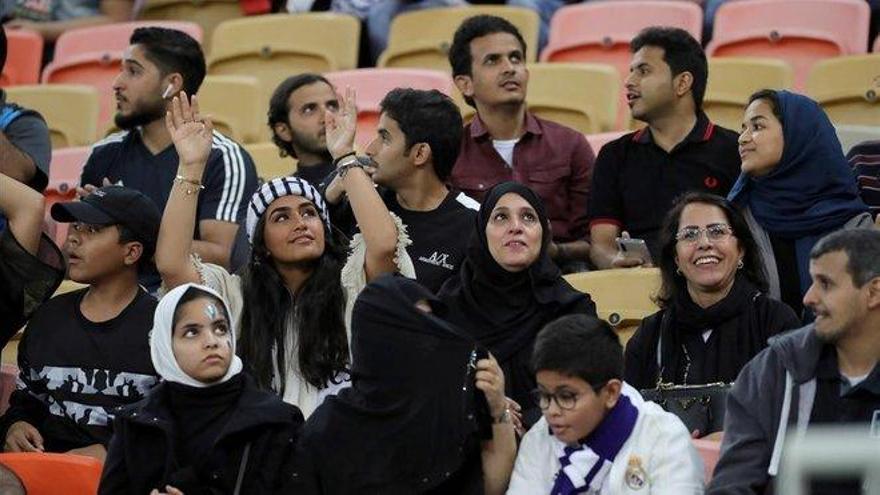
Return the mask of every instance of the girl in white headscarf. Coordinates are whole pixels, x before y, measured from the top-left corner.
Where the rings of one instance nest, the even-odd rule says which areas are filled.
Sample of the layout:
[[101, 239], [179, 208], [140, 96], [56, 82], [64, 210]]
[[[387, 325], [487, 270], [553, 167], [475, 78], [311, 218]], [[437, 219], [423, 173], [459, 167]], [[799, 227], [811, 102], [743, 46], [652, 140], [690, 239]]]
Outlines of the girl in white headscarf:
[[100, 494], [140, 494], [181, 491], [187, 495], [219, 493], [279, 493], [287, 490], [282, 485], [286, 468], [292, 461], [297, 432], [303, 421], [301, 411], [271, 393], [259, 390], [250, 376], [243, 372], [241, 362], [235, 353], [235, 341], [229, 307], [216, 291], [203, 286], [185, 283], [166, 294], [157, 306], [150, 341], [152, 363], [163, 380], [144, 401], [118, 413], [101, 481]]

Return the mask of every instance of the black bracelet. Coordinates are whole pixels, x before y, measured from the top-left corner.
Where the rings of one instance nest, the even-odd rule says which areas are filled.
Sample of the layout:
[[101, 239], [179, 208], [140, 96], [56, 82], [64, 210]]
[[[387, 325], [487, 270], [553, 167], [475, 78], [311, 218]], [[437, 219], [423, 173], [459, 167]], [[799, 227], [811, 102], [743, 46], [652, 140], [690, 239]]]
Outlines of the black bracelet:
[[350, 152], [345, 154], [333, 160], [333, 164], [334, 168], [337, 167], [342, 160], [350, 156], [356, 155], [356, 151], [352, 151]]

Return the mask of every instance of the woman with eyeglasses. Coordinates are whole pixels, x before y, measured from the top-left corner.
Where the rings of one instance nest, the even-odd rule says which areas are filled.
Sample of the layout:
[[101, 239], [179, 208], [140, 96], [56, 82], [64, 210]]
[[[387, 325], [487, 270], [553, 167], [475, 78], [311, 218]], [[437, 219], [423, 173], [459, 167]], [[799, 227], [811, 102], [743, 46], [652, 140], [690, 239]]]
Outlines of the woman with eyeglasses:
[[662, 309], [645, 319], [626, 346], [625, 381], [639, 389], [655, 388], [660, 382], [670, 384], [702, 384], [734, 381], [742, 366], [766, 346], [769, 337], [784, 330], [800, 327], [800, 321], [789, 306], [769, 297], [760, 255], [743, 216], [724, 198], [706, 193], [689, 193], [681, 198], [667, 216], [661, 235], [662, 255], [659, 261], [662, 284], [656, 300]]

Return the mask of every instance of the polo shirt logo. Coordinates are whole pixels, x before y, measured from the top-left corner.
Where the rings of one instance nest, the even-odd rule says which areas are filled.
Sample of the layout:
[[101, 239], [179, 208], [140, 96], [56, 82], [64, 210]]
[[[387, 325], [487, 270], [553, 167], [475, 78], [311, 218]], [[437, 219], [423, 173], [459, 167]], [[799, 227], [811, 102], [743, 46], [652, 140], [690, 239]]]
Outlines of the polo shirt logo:
[[717, 178], [711, 176], [707, 176], [704, 180], [704, 184], [707, 188], [711, 189], [715, 189], [719, 186], [719, 182]]

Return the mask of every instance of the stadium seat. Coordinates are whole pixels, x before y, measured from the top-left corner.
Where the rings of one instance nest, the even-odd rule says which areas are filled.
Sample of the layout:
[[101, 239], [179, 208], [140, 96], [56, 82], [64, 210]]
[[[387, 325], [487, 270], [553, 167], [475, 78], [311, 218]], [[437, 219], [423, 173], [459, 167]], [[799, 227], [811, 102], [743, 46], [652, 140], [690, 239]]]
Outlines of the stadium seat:
[[[631, 57], [629, 46], [631, 41], [640, 30], [648, 26], [659, 25], [678, 27], [689, 31], [698, 41], [701, 37], [703, 16], [700, 7], [692, 3], [667, 0], [622, 0], [605, 2], [594, 2], [564, 6], [556, 12], [551, 20], [548, 43], [541, 55], [541, 62], [585, 62], [610, 64], [616, 68], [622, 81], [628, 76]], [[621, 129], [628, 127], [630, 113], [622, 90], [618, 99], [618, 118], [616, 128]]]
[[743, 0], [725, 3], [718, 9], [714, 23], [713, 37], [706, 49], [707, 55], [715, 57], [739, 56], [771, 57], [786, 60], [794, 69], [794, 89], [803, 90], [810, 69], [817, 61], [838, 56], [865, 53], [867, 49], [870, 9], [865, 0]]
[[3, 364], [0, 367], [0, 415], [5, 413], [9, 406], [9, 400], [16, 387], [16, 382], [19, 372], [18, 367], [13, 364]]
[[659, 310], [653, 299], [660, 286], [660, 271], [656, 268], [628, 268], [596, 271], [565, 275], [564, 277], [575, 289], [589, 294], [595, 303], [599, 317], [607, 321], [614, 326], [624, 346], [644, 318]]
[[95, 140], [98, 115], [98, 94], [95, 88], [84, 85], [56, 84], [58, 85], [26, 85], [7, 88], [7, 99], [24, 107], [38, 111], [45, 119], [49, 127], [53, 149], [91, 144]]
[[264, 182], [273, 178], [291, 175], [296, 172], [297, 166], [296, 159], [289, 156], [280, 157], [278, 148], [274, 143], [268, 142], [254, 143], [244, 145], [245, 150], [250, 154], [255, 164], [258, 176]]
[[587, 134], [585, 137], [590, 145], [595, 155], [598, 156], [599, 153], [602, 147], [609, 142], [617, 139], [628, 133], [628, 131], [612, 131], [614, 132], [609, 132], [594, 134]]
[[254, 102], [259, 101], [261, 96], [259, 82], [256, 78], [247, 76], [207, 76], [204, 81], [198, 93], [198, 99], [201, 113], [211, 116], [215, 129], [237, 141], [244, 143], [257, 142], [264, 133], [266, 114], [265, 110], [256, 106]]
[[88, 84], [96, 88], [99, 98], [98, 129], [104, 129], [109, 124], [115, 109], [115, 102], [112, 85], [119, 72], [124, 50], [128, 47], [131, 34], [136, 28], [146, 26], [158, 26], [182, 30], [200, 42], [202, 37], [201, 28], [192, 23], [182, 22], [139, 22], [119, 23], [68, 30], [59, 37], [56, 43], [53, 61], [43, 70], [42, 83]]
[[21, 481], [28, 495], [56, 495], [61, 492], [67, 495], [93, 495], [97, 492], [103, 466], [101, 462], [93, 458], [79, 455], [50, 453], [0, 453], [0, 463], [15, 473]]
[[703, 462], [705, 477], [705, 481], [707, 484], [711, 481], [714, 470], [720, 456], [720, 441], [716, 441], [700, 439], [692, 439], [693, 445], [697, 450]]
[[377, 67], [419, 68], [439, 70], [449, 73], [451, 70], [447, 56], [454, 33], [463, 20], [475, 15], [485, 14], [503, 17], [517, 27], [526, 42], [528, 52], [526, 56], [528, 61], [536, 61], [539, 25], [539, 18], [536, 12], [526, 8], [500, 5], [469, 5], [464, 7], [449, 7], [426, 9], [402, 13], [396, 16], [391, 23], [387, 48], [381, 55], [377, 63]]
[[38, 84], [44, 43], [42, 36], [35, 32], [23, 29], [5, 30], [7, 41], [7, 58], [0, 79], [0, 86], [4, 87], [23, 84]]
[[325, 77], [334, 85], [339, 93], [343, 94], [346, 87], [353, 87], [357, 92], [358, 124], [356, 143], [359, 147], [363, 148], [376, 137], [376, 130], [379, 118], [380, 109], [379, 104], [389, 91], [398, 87], [406, 87], [424, 90], [436, 89], [449, 96], [455, 92], [450, 73], [424, 69], [381, 68], [377, 69], [363, 69], [326, 73]]
[[880, 141], [880, 124], [873, 126], [865, 126], [839, 125], [835, 126], [836, 133], [844, 153], [848, 153], [856, 145], [866, 141]]
[[842, 57], [824, 60], [816, 64], [808, 79], [806, 93], [820, 104], [834, 123], [840, 125], [880, 126], [880, 53]]
[[243, 16], [239, 0], [146, 0], [139, 17], [143, 20], [172, 20], [192, 22], [198, 25], [203, 33], [203, 46], [207, 52], [210, 46], [213, 32], [218, 25], [224, 21], [239, 18]]
[[727, 57], [709, 59], [708, 83], [703, 105], [703, 109], [712, 121], [731, 130], [739, 131], [748, 99], [754, 92], [763, 89], [790, 89], [793, 81], [793, 70], [786, 62], [776, 59]]
[[45, 200], [45, 228], [47, 233], [55, 242], [60, 247], [66, 239], [69, 224], [55, 222], [49, 214], [52, 205], [58, 202], [73, 201], [76, 195], [76, 189], [79, 184], [82, 171], [91, 149], [89, 146], [56, 149], [52, 150], [48, 185], [44, 192]]

